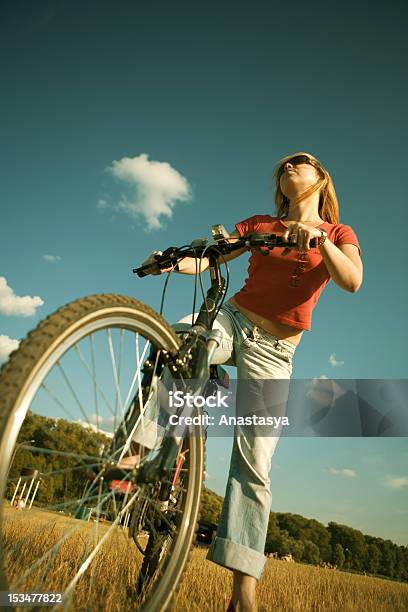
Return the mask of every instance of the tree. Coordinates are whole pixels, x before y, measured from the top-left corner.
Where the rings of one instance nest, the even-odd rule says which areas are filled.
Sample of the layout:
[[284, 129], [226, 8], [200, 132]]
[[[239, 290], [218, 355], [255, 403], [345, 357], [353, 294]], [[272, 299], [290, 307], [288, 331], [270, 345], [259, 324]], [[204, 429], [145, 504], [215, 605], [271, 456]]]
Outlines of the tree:
[[277, 513], [277, 519], [280, 529], [285, 529], [292, 538], [305, 542], [308, 540], [314, 543], [319, 549], [320, 558], [329, 562], [331, 555], [330, 535], [324, 525], [314, 519], [309, 519], [297, 514], [287, 513]]
[[337, 544], [341, 544], [345, 554], [345, 558], [344, 567], [361, 571], [364, 569], [367, 555], [367, 545], [364, 536], [361, 532], [350, 527], [332, 522], [328, 523], [328, 530], [331, 535], [331, 543], [333, 548]]
[[303, 542], [299, 540], [297, 540], [291, 539], [290, 551], [295, 561], [299, 562], [303, 559], [305, 546]]
[[377, 543], [373, 542], [368, 545], [368, 551], [366, 567], [367, 571], [372, 574], [377, 574], [380, 569], [382, 554], [381, 556], [381, 550]]
[[341, 544], [340, 543], [336, 543], [333, 548], [331, 562], [338, 567], [342, 567], [344, 564], [345, 560], [345, 556], [343, 548]]
[[386, 576], [392, 577], [392, 578], [396, 576], [397, 555], [396, 554], [396, 545], [389, 540], [383, 540], [380, 546], [381, 552], [380, 573]]
[[206, 521], [218, 525], [222, 506], [223, 498], [205, 487], [204, 486], [200, 503], [200, 509], [199, 514], [200, 520]]
[[303, 560], [308, 563], [318, 565], [320, 561], [320, 552], [318, 547], [313, 541], [307, 540], [304, 545]]

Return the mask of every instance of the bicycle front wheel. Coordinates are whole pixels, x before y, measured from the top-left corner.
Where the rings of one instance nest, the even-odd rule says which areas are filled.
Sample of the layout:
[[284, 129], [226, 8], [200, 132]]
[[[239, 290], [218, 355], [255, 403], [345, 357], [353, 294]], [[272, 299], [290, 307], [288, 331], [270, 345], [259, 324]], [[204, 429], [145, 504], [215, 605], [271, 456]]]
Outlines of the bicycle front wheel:
[[[0, 372], [0, 475], [2, 543], [1, 569], [6, 589], [23, 592], [63, 592], [65, 607], [75, 609], [125, 609], [164, 610], [169, 606], [179, 584], [195, 535], [204, 469], [204, 437], [193, 435], [184, 440], [182, 469], [179, 464], [165, 482], [136, 485], [132, 475], [108, 481], [104, 478], [115, 463], [134, 452], [132, 448], [135, 430], [139, 432], [139, 449], [148, 454], [153, 443], [140, 444], [140, 431], [144, 431], [145, 418], [155, 380], [162, 375], [165, 354], [176, 355], [180, 342], [174, 331], [158, 313], [136, 299], [117, 295], [96, 295], [80, 299], [62, 308], [38, 325], [12, 354]], [[146, 567], [149, 568], [149, 589], [140, 589]]]

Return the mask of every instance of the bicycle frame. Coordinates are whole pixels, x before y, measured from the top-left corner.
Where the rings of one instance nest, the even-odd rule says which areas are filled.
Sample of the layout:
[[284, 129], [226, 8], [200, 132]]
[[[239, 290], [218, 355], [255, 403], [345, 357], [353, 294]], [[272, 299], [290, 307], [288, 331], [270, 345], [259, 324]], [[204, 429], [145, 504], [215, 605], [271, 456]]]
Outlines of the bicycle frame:
[[[182, 332], [186, 335], [175, 358], [167, 363], [175, 377], [194, 381], [194, 387], [192, 391], [197, 394], [203, 393], [210, 378], [210, 371], [211, 359], [221, 339], [221, 332], [212, 329], [219, 303], [225, 293], [225, 281], [220, 272], [220, 265], [216, 254], [209, 254], [209, 266], [211, 283], [194, 325], [187, 332]], [[176, 425], [171, 425], [156, 457], [142, 466], [137, 477], [137, 482], [142, 483], [151, 482], [163, 476], [165, 472], [173, 468], [178, 454], [180, 443], [176, 441], [176, 431], [180, 428]], [[184, 408], [180, 408], [176, 415], [180, 416]], [[201, 430], [196, 430], [195, 435], [201, 435]], [[152, 361], [153, 355], [149, 355], [149, 361]]]

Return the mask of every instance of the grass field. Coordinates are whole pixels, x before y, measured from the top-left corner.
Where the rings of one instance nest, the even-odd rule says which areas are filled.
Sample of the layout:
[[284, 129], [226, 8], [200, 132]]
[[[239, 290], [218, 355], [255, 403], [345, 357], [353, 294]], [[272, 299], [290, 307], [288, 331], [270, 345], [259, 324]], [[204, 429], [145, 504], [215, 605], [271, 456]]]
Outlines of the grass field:
[[[16, 590], [28, 591], [40, 582], [40, 590], [58, 591], [66, 584], [92, 545], [94, 538], [100, 538], [108, 528], [108, 524], [99, 524], [97, 534], [95, 524], [80, 521], [64, 516], [35, 509], [19, 512], [9, 507], [5, 507], [3, 534], [6, 552], [5, 558], [6, 570], [11, 585], [22, 581]], [[408, 611], [408, 585], [381, 579], [270, 559], [258, 587], [259, 612], [280, 611], [348, 611], [397, 612]], [[73, 607], [75, 611], [112, 610], [125, 611], [134, 609], [134, 603], [127, 595], [127, 588], [133, 584], [141, 562], [141, 556], [135, 545], [121, 528], [116, 530], [78, 584]], [[195, 548], [177, 598], [176, 610], [184, 612], [224, 611], [228, 604], [232, 581], [231, 572], [205, 560], [206, 550]], [[52, 552], [34, 572], [28, 582], [24, 578], [24, 571], [49, 549], [70, 529], [76, 529], [63, 543], [59, 549]], [[46, 574], [52, 566], [52, 578]]]

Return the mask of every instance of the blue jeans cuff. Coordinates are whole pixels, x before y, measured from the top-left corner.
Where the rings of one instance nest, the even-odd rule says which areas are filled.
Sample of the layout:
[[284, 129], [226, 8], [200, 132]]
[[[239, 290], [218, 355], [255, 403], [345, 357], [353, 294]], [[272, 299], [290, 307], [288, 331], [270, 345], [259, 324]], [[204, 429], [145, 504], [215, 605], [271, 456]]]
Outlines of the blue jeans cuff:
[[207, 553], [207, 559], [232, 570], [237, 570], [243, 573], [255, 577], [258, 581], [262, 574], [266, 560], [264, 555], [252, 549], [227, 539], [216, 537], [213, 541]]

